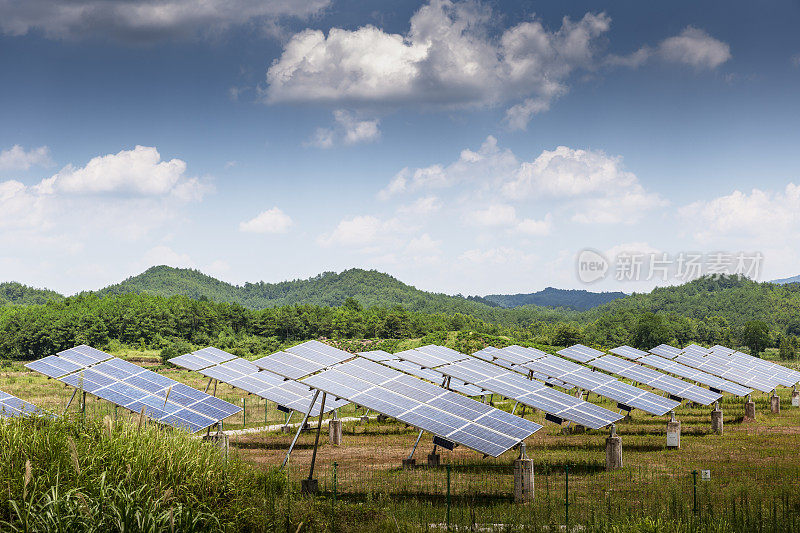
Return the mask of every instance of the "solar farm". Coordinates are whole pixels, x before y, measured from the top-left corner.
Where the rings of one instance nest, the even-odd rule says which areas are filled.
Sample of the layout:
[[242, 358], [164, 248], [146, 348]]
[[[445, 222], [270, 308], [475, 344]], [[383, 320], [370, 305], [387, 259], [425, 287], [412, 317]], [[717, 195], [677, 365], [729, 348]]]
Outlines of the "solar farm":
[[[280, 507], [288, 531], [320, 519], [319, 529], [360, 530], [345, 517], [366, 505], [378, 505], [384, 518], [401, 516], [401, 530], [479, 527], [486, 531], [579, 524], [604, 524], [609, 517], [666, 513], [695, 527], [704, 515], [735, 510], [746, 487], [791, 488], [800, 472], [794, 455], [784, 452], [800, 445], [799, 371], [722, 346], [658, 346], [646, 351], [624, 346], [603, 350], [578, 344], [551, 352], [517, 345], [484, 348], [469, 354], [432, 343], [391, 353], [379, 350], [351, 353], [314, 339], [249, 361], [212, 346], [171, 358], [168, 365], [151, 369], [83, 344], [25, 364], [26, 385], [0, 382], [0, 418], [36, 419], [43, 428], [64, 419], [96, 420], [199, 443], [219, 460], [218, 469], [244, 468], [281, 481], [262, 496]], [[781, 527], [799, 521], [796, 497], [783, 500]], [[282, 521], [264, 529], [283, 530]]]

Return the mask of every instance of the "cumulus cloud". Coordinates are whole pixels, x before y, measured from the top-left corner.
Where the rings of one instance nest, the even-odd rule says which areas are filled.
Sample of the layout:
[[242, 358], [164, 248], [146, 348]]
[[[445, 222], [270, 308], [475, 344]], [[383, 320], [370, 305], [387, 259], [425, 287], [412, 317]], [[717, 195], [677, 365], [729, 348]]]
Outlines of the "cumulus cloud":
[[695, 202], [681, 208], [678, 212], [684, 220], [693, 222], [693, 234], [700, 242], [710, 242], [722, 237], [756, 237], [763, 241], [784, 240], [786, 235], [796, 234], [800, 228], [800, 186], [790, 182], [781, 193], [754, 189], [749, 193], [736, 190], [730, 194], [706, 201]]
[[488, 265], [505, 265], [509, 264], [520, 265], [529, 265], [535, 263], [536, 256], [511, 247], [502, 246], [488, 249], [471, 249], [464, 252], [459, 256], [460, 260], [470, 263]]
[[277, 206], [264, 211], [250, 220], [244, 221], [239, 224], [239, 230], [243, 232], [260, 233], [270, 233], [274, 234], [281, 233], [286, 233], [293, 223], [292, 219], [279, 208]]
[[39, 31], [48, 38], [59, 39], [80, 39], [92, 36], [106, 37], [124, 41], [145, 42], [177, 37], [190, 37], [200, 33], [215, 32], [246, 24], [260, 25], [268, 31], [277, 19], [288, 17], [305, 18], [319, 12], [329, 5], [330, 0], [207, 0], [200, 2], [189, 0], [74, 0], [67, 2], [56, 0], [0, 0], [0, 31], [8, 35], [17, 36]]
[[552, 215], [548, 212], [542, 220], [537, 220], [529, 218], [526, 218], [520, 221], [516, 226], [517, 231], [522, 234], [534, 236], [545, 236], [551, 233], [553, 225]]
[[425, 196], [427, 197], [422, 197], [409, 204], [405, 204], [398, 207], [398, 213], [405, 215], [416, 216], [421, 216], [428, 215], [437, 211], [442, 207], [442, 202], [435, 196]]
[[40, 194], [53, 194], [57, 192], [68, 194], [105, 194], [114, 193], [147, 196], [160, 196], [171, 195], [186, 201], [199, 199], [209, 187], [196, 178], [190, 178], [185, 175], [186, 163], [178, 158], [163, 162], [156, 147], [137, 146], [132, 150], [123, 150], [115, 154], [94, 157], [83, 167], [77, 168], [70, 164], [51, 177], [43, 180], [36, 188]]
[[336, 110], [334, 114], [335, 126], [331, 128], [318, 128], [310, 140], [306, 142], [306, 145], [325, 149], [330, 148], [337, 144], [352, 145], [373, 142], [380, 138], [379, 119], [361, 120], [345, 110]]
[[342, 220], [332, 232], [319, 236], [318, 243], [327, 247], [336, 245], [349, 246], [362, 246], [370, 244], [378, 237], [381, 229], [384, 224], [377, 218], [373, 216], [366, 215], [362, 216], [356, 216]]
[[371, 25], [352, 30], [333, 28], [326, 34], [319, 30], [308, 29], [294, 35], [286, 44], [281, 55], [267, 71], [266, 100], [271, 103], [290, 102], [322, 102], [357, 105], [414, 103], [451, 108], [502, 104], [507, 101], [525, 100], [509, 120], [517, 128], [524, 122], [523, 115], [529, 117], [545, 109], [549, 101], [566, 90], [568, 79], [576, 70], [591, 70], [595, 67], [600, 37], [611, 27], [608, 15], [588, 13], [576, 22], [565, 16], [559, 29], [549, 30], [537, 19], [517, 24], [494, 37], [490, 31], [493, 18], [490, 8], [477, 2], [454, 2], [447, 0], [432, 0], [412, 16], [408, 32], [403, 35], [388, 33]]
[[0, 229], [41, 228], [47, 225], [45, 216], [46, 212], [45, 202], [28, 187], [19, 181], [14, 180], [0, 181]]
[[0, 171], [13, 170], [27, 170], [33, 166], [40, 166], [44, 167], [52, 165], [52, 161], [50, 157], [49, 148], [46, 146], [26, 150], [21, 146], [16, 144], [8, 149], [0, 151]]
[[[543, 152], [532, 161], [521, 161], [510, 150], [500, 148], [495, 138], [490, 136], [477, 151], [464, 149], [456, 161], [448, 165], [437, 164], [419, 169], [405, 168], [391, 179], [389, 184], [377, 194], [383, 200], [408, 192], [445, 188], [457, 185], [494, 200], [488, 206], [475, 209], [464, 216], [473, 223], [481, 226], [508, 225], [517, 221], [512, 203], [557, 200], [563, 205], [571, 208], [573, 221], [584, 223], [634, 223], [649, 211], [667, 204], [658, 194], [646, 191], [635, 174], [625, 169], [621, 157], [608, 155], [601, 151], [577, 149], [561, 146]], [[536, 227], [543, 231], [552, 224], [539, 221], [543, 224], [525, 224], [518, 228], [522, 231]]]
[[611, 55], [605, 59], [605, 63], [612, 66], [620, 66], [632, 68], [637, 68], [643, 65], [652, 58], [658, 58], [667, 62], [688, 65], [698, 70], [712, 70], [731, 59], [730, 45], [713, 37], [703, 30], [692, 26], [687, 26], [679, 35], [666, 38], [654, 49], [648, 46], [644, 46], [631, 54], [623, 56]]
[[714, 38], [703, 30], [688, 25], [679, 35], [666, 39], [660, 44], [658, 52], [667, 61], [686, 64], [699, 69], [714, 69], [731, 58], [730, 48], [728, 44]]

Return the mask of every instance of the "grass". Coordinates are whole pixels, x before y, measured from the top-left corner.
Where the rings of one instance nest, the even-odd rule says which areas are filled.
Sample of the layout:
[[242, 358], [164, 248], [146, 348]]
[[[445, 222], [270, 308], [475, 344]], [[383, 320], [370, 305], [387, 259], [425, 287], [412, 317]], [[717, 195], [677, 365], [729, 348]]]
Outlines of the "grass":
[[[366, 531], [442, 530], [447, 522], [447, 467], [400, 470], [418, 432], [394, 421], [345, 422], [343, 446], [330, 446], [323, 432], [315, 470], [323, 493], [313, 498], [300, 495], [299, 481], [308, 474], [315, 433], [303, 432], [287, 469], [277, 470], [294, 435], [263, 431], [231, 438], [231, 458], [224, 462], [215, 448], [180, 431], [139, 424], [137, 418], [90, 396], [85, 423], [76, 416], [76, 401], [67, 420], [13, 420], [0, 425], [0, 489], [9, 496], [0, 506], [0, 531], [296, 531]], [[535, 501], [525, 505], [513, 503], [513, 450], [494, 460], [467, 450], [440, 451], [443, 465], [450, 465], [450, 524], [472, 530], [562, 530], [566, 517], [565, 501], [566, 467], [570, 466], [570, 524], [581, 524], [581, 531], [800, 531], [800, 496], [794, 488], [800, 469], [796, 459], [800, 441], [800, 409], [790, 407], [789, 390], [782, 389], [782, 413], [770, 414], [767, 395], [755, 394], [757, 421], [742, 423], [743, 399], [723, 397], [725, 434], [710, 435], [710, 407], [683, 405], [675, 412], [682, 425], [681, 450], [666, 450], [666, 417], [652, 417], [637, 411], [616, 427], [623, 441], [623, 470], [604, 471], [604, 444], [607, 433], [600, 430], [571, 435], [528, 409], [525, 416], [546, 426], [525, 442], [535, 471]], [[2, 389], [61, 415], [72, 390], [14, 363], [0, 368]], [[160, 367], [155, 360], [151, 368], [202, 391], [207, 382], [196, 373]], [[264, 400], [247, 397], [247, 427], [264, 425]], [[698, 513], [693, 512], [692, 470], [711, 469], [711, 481], [698, 483]], [[216, 395], [241, 406], [242, 392], [221, 384]], [[433, 443], [426, 434], [415, 455], [421, 465]], [[284, 415], [268, 403], [268, 423], [283, 423]], [[242, 427], [242, 414], [225, 421], [225, 430]], [[511, 411], [513, 402], [495, 400], [495, 406]], [[125, 356], [145, 362], [143, 354], [128, 350]], [[592, 396], [591, 401], [611, 409], [612, 403]], [[357, 414], [351, 405], [341, 411], [342, 417]]]

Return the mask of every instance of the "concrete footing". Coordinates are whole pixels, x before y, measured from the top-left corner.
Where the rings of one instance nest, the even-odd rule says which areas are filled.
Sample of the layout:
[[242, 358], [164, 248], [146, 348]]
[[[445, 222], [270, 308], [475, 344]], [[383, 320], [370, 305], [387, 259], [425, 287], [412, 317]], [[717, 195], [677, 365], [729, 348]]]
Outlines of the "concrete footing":
[[534, 497], [534, 484], [533, 461], [527, 458], [520, 458], [515, 460], [514, 465], [514, 498], [516, 503], [523, 503], [532, 501]]
[[622, 445], [621, 438], [615, 434], [611, 434], [613, 435], [606, 438], [606, 470], [608, 471], [622, 468]]
[[793, 391], [791, 395], [791, 405], [794, 407], [800, 407], [800, 392], [798, 391]]
[[440, 454], [434, 453], [432, 453], [427, 456], [427, 466], [430, 467], [438, 467], [440, 464]]
[[755, 409], [755, 405], [753, 401], [747, 401], [744, 405], [744, 416], [745, 420], [749, 419], [754, 421], [756, 416]]
[[668, 448], [680, 448], [681, 422], [676, 420], [670, 420], [667, 424], [667, 429], [666, 444]]
[[328, 429], [329, 431], [329, 444], [336, 445], [341, 445], [342, 439], [342, 421], [337, 419], [338, 420], [330, 420]]
[[712, 432], [719, 435], [723, 435], [723, 411], [717, 408], [711, 412], [711, 428]]
[[416, 462], [416, 460], [412, 458], [413, 459], [403, 459], [402, 462], [402, 469], [405, 470], [414, 470]]
[[301, 492], [304, 494], [316, 494], [319, 490], [319, 484], [317, 479], [301, 479]]
[[780, 397], [774, 395], [770, 397], [770, 408], [772, 413], [775, 414], [780, 414]]
[[221, 455], [227, 460], [229, 449], [229, 443], [228, 436], [223, 433], [217, 433], [203, 436], [203, 441], [211, 443], [216, 446], [219, 450]]

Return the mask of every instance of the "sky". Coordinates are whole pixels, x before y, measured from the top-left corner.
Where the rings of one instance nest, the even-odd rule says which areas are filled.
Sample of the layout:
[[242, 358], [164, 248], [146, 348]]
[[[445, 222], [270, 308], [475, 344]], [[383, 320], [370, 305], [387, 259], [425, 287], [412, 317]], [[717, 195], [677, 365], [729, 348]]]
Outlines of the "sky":
[[795, 2], [612, 2], [498, 1], [358, 2], [346, 0], [145, 0], [0, 0], [0, 281], [12, 280], [69, 294], [104, 287], [158, 264], [195, 268], [231, 283], [296, 279], [354, 267], [381, 270], [421, 289], [452, 294], [527, 293], [548, 287], [634, 292], [686, 281], [701, 274], [739, 272], [762, 281], [800, 274], [800, 5]]

